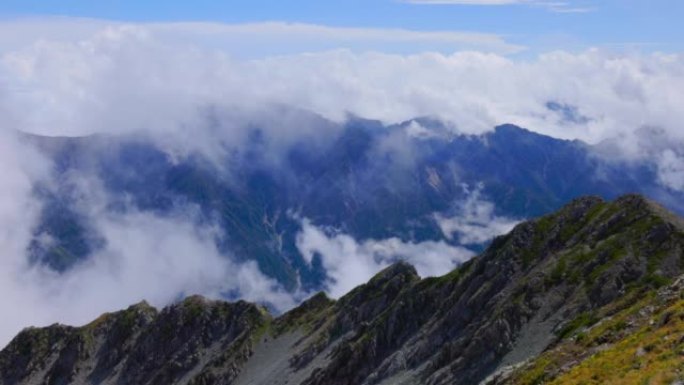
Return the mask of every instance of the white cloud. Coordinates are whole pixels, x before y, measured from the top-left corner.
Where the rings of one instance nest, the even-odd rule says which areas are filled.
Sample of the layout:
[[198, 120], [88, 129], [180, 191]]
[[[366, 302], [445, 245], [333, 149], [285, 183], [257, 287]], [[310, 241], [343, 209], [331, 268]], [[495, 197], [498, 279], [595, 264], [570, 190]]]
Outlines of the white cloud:
[[6, 310], [0, 318], [0, 348], [23, 328], [32, 325], [42, 326], [57, 322], [82, 325], [104, 312], [118, 310], [144, 299], [157, 306], [165, 306], [182, 295], [199, 294], [219, 298], [225, 293], [237, 294], [240, 298], [261, 303], [268, 303], [280, 310], [285, 310], [295, 305], [295, 294], [285, 292], [277, 283], [261, 274], [255, 262], [237, 263], [218, 252], [214, 240], [215, 232], [210, 228], [197, 228], [190, 216], [162, 217], [142, 213], [110, 214], [105, 212], [106, 198], [95, 180], [74, 175], [71, 182], [80, 210], [87, 210], [94, 220], [92, 227], [106, 239], [106, 246], [88, 259], [67, 272], [59, 274], [44, 267], [29, 264], [27, 249], [34, 227], [38, 220], [41, 206], [33, 194], [35, 183], [50, 183], [49, 163], [10, 131], [0, 127], [0, 172], [3, 176], [0, 186], [0, 308]]
[[418, 122], [413, 119], [406, 127], [404, 130], [407, 136], [411, 138], [427, 140], [428, 139], [433, 139], [437, 138], [448, 139], [443, 133], [433, 129], [425, 127]]
[[445, 47], [450, 51], [465, 49], [474, 49], [502, 53], [516, 53], [524, 48], [506, 42], [501, 36], [493, 34], [456, 31], [424, 31], [404, 29], [335, 27], [320, 25], [297, 23], [265, 22], [263, 23], [237, 24], [201, 23], [168, 23], [147, 25], [153, 32], [165, 35], [181, 35], [187, 37], [195, 37], [214, 38], [218, 42], [230, 43], [238, 38], [248, 40], [250, 45], [261, 43], [277, 44], [286, 43], [297, 45], [310, 44], [317, 49], [346, 47], [353, 48], [357, 45], [367, 48], [382, 46], [377, 44], [401, 44], [412, 48], [416, 44], [435, 45]]
[[221, 299], [226, 292], [248, 301], [271, 304], [280, 311], [287, 310], [296, 304], [293, 294], [285, 292], [277, 283], [260, 272], [255, 262], [236, 263], [219, 253], [213, 241], [213, 233], [208, 229], [196, 229], [191, 222], [139, 213], [124, 215], [104, 215], [97, 218], [96, 228], [107, 241], [106, 247], [69, 271], [59, 274], [40, 266], [28, 266], [22, 249], [3, 254], [3, 263], [0, 269], [2, 295], [0, 299], [0, 307], [13, 310], [0, 319], [0, 346], [8, 342], [21, 328], [31, 325], [43, 326], [56, 322], [79, 325], [88, 322], [104, 312], [118, 310], [145, 299], [157, 307], [165, 306], [182, 296], [198, 294]]
[[[596, 49], [578, 54], [558, 52], [542, 55], [531, 61], [514, 60], [499, 55], [476, 52], [461, 52], [450, 55], [431, 53], [400, 55], [368, 52], [358, 53], [342, 50], [250, 60], [236, 59], [222, 51], [175, 43], [158, 38], [147, 26], [109, 27], [75, 41], [43, 41], [0, 56], [1, 111], [13, 112], [16, 126], [26, 130], [45, 133], [80, 134], [91, 132], [128, 132], [149, 129], [198, 140], [194, 132], [206, 124], [206, 106], [233, 107], [256, 110], [270, 104], [286, 104], [313, 111], [333, 120], [344, 120], [348, 113], [393, 123], [419, 116], [434, 116], [452, 122], [452, 126], [465, 133], [483, 133], [502, 123], [516, 123], [538, 132], [568, 139], [581, 139], [594, 143], [623, 134], [626, 142], [634, 142], [633, 131], [645, 125], [662, 127], [675, 138], [682, 138], [682, 131], [677, 129], [684, 116], [682, 109], [684, 60], [678, 55], [613, 55]], [[569, 105], [591, 120], [585, 124], [572, 124], [545, 107], [549, 100]], [[219, 130], [230, 131], [230, 119], [223, 119]]]
[[27, 268], [28, 261], [25, 257], [25, 251], [31, 236], [32, 226], [38, 216], [40, 206], [32, 197], [32, 190], [35, 182], [44, 178], [47, 174], [47, 163], [29, 147], [24, 145], [7, 127], [0, 127], [0, 172], [2, 179], [0, 186], [0, 305], [4, 310], [0, 322], [0, 346], [3, 346], [16, 331], [30, 320], [31, 314], [23, 310], [30, 306], [26, 304], [27, 299], [22, 290], [24, 284], [23, 277], [16, 273]]
[[671, 149], [667, 149], [658, 155], [657, 156], [658, 174], [660, 181], [663, 185], [675, 190], [684, 191], [684, 158]]
[[[123, 25], [100, 21], [63, 19], [27, 22], [36, 32], [25, 31], [29, 42], [39, 35], [42, 40], [0, 53], [0, 112], [15, 128], [47, 134], [122, 133], [152, 130], [170, 147], [179, 143], [205, 153], [215, 151], [227, 142], [237, 146], [244, 138], [243, 121], [259, 117], [266, 120], [278, 142], [285, 143], [298, 135], [325, 135], [316, 123], [301, 131], [301, 124], [286, 124], [272, 105], [290, 105], [317, 113], [335, 121], [343, 121], [349, 113], [390, 123], [428, 115], [447, 121], [456, 131], [472, 134], [483, 133], [502, 123], [514, 123], [546, 135], [595, 143], [616, 137], [619, 149], [631, 157], [643, 157], [653, 152], [647, 138], [637, 132], [643, 127], [659, 127], [667, 137], [662, 146], [683, 142], [684, 132], [678, 128], [684, 120], [684, 59], [681, 55], [647, 54], [618, 55], [596, 49], [580, 53], [552, 52], [530, 60], [517, 60], [496, 54], [470, 51], [451, 54], [429, 53], [403, 55], [374, 52], [359, 53], [345, 50], [278, 56], [247, 60], [235, 58], [217, 42], [225, 36], [250, 43], [258, 35], [307, 40], [304, 36], [326, 36], [339, 43], [340, 39], [379, 41], [394, 35], [402, 42], [425, 39], [459, 40], [457, 35], [399, 33], [272, 23], [256, 25], [229, 25], [196, 23]], [[563, 118], [562, 112], [547, 109], [550, 101], [569, 107], [585, 118], [574, 122]], [[23, 22], [2, 22], [0, 28], [10, 32]], [[66, 31], [74, 24], [72, 32], [50, 34], [53, 30]], [[3, 33], [4, 40], [18, 35]]]
[[393, 238], [382, 240], [367, 240], [359, 243], [352, 237], [345, 234], [326, 231], [314, 225], [305, 218], [302, 222], [302, 230], [297, 239], [297, 246], [308, 263], [312, 263], [314, 255], [318, 254], [327, 274], [326, 291], [334, 298], [340, 297], [355, 287], [366, 282], [380, 270], [399, 260], [404, 260], [414, 265], [421, 276], [436, 276], [444, 274], [452, 270], [461, 263], [471, 258], [475, 253], [465, 248], [451, 246], [444, 242], [429, 241], [418, 243], [404, 242], [397, 238]]
[[579, 13], [590, 12], [594, 10], [594, 8], [586, 6], [579, 6], [569, 1], [559, 1], [555, 0], [551, 1], [543, 0], [402, 0], [406, 3], [425, 5], [464, 5], [487, 6], [514, 5], [524, 5], [542, 7], [552, 12], [565, 13]]
[[429, 51], [452, 52], [465, 49], [508, 54], [520, 52], [526, 48], [507, 41], [497, 34], [447, 30], [428, 31], [397, 28], [370, 28], [336, 27], [306, 23], [266, 22], [235, 24], [204, 22], [178, 22], [131, 24], [94, 19], [45, 18], [0, 21], [0, 52], [20, 48], [38, 41], [74, 41], [106, 29], [131, 28], [140, 28], [158, 40], [179, 45], [199, 46], [209, 49], [219, 49], [230, 53], [234, 56], [253, 58], [344, 48], [357, 51], [382, 50], [401, 53]]
[[480, 185], [471, 191], [467, 185], [463, 187], [468, 194], [464, 200], [457, 202], [454, 216], [446, 216], [440, 213], [435, 213], [434, 217], [444, 235], [448, 239], [452, 239], [455, 234], [459, 243], [464, 245], [473, 244], [481, 244], [490, 240], [499, 235], [507, 233], [521, 221], [505, 217], [496, 216], [494, 212], [495, 208], [494, 204], [481, 198], [481, 192], [484, 186]]
[[532, 0], [404, 0], [405, 3], [420, 4], [450, 5], [510, 5], [523, 4], [538, 3], [538, 1]]

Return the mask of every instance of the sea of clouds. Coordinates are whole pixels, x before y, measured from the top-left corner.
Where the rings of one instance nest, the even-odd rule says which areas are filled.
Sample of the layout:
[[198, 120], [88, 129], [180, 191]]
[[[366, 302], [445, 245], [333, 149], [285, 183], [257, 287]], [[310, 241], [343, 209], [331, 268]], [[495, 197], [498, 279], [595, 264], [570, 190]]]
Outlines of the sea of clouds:
[[[40, 204], [33, 193], [33, 185], [51, 183], [51, 162], [17, 135], [18, 131], [54, 136], [99, 134], [143, 135], [158, 142], [171, 155], [195, 151], [214, 158], [219, 143], [238, 146], [245, 141], [247, 123], [258, 121], [281, 146], [303, 137], [324, 137], [336, 127], [281, 113], [281, 106], [293, 106], [338, 123], [353, 115], [393, 124], [424, 115], [442, 120], [455, 133], [482, 134], [499, 124], [514, 123], [539, 133], [601, 145], [604, 156], [655, 160], [663, 187], [684, 190], [684, 129], [684, 56], [675, 54], [649, 53], [613, 53], [598, 49], [575, 52], [552, 52], [532, 57], [509, 57], [523, 49], [495, 35], [351, 29], [272, 23], [233, 26], [207, 23], [130, 24], [90, 20], [56, 20], [0, 21], [0, 257], [0, 306], [7, 311], [0, 321], [0, 345], [8, 341], [21, 327], [59, 322], [81, 324], [106, 311], [112, 311], [144, 299], [159, 307], [190, 293], [220, 297], [225, 293], [237, 293], [245, 299], [269, 304], [282, 312], [310, 293], [287, 293], [252, 264], [221, 256], [215, 245], [215, 228], [197, 226], [190, 216], [163, 217], [131, 210], [118, 214], [105, 211], [106, 198], [96, 180], [79, 181], [84, 209], [97, 219], [93, 225], [107, 240], [106, 247], [84, 263], [62, 275], [28, 263], [26, 248], [38, 219]], [[407, 243], [395, 238], [360, 241], [334, 229], [321, 229], [304, 218], [297, 245], [310, 263], [316, 253], [329, 275], [325, 285], [330, 294], [338, 297], [399, 257], [414, 263], [422, 275], [441, 275], [474, 255], [470, 250], [441, 242]], [[516, 219], [495, 217], [493, 206], [474, 191], [453, 217], [434, 216], [446, 237], [457, 237], [465, 243], [480, 242], [512, 228]], [[428, 51], [402, 52], [395, 47], [419, 45]], [[207, 111], [216, 111], [208, 125]], [[549, 108], [549, 102], [564, 108]]]

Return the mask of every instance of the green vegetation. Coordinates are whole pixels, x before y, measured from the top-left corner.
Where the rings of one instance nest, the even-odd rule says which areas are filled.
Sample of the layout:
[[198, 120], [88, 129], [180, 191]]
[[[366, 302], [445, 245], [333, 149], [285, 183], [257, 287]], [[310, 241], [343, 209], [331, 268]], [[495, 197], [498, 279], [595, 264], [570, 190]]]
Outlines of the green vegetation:
[[335, 301], [329, 299], [325, 293], [319, 292], [299, 306], [280, 317], [272, 324], [272, 333], [276, 336], [289, 331], [300, 330], [309, 333], [321, 327], [322, 323], [328, 321], [331, 317]]
[[571, 335], [572, 333], [587, 327], [594, 325], [600, 319], [595, 314], [588, 312], [584, 312], [577, 317], [560, 330], [557, 336], [562, 339], [567, 337]]
[[[675, 295], [657, 294], [653, 291], [645, 295], [636, 291], [631, 292], [620, 301], [609, 305], [594, 313], [583, 313], [565, 327], [559, 334], [562, 342], [516, 372], [507, 383], [524, 385], [541, 384], [637, 384], [668, 385], [684, 379], [684, 304], [680, 287], [674, 289]], [[633, 300], [641, 296], [639, 301]]]
[[[550, 384], [634, 384], [669, 385], [684, 378], [684, 301], [680, 301], [675, 304], [660, 311], [655, 317], [662, 319], [665, 314], [669, 314], [667, 321], [662, 325], [657, 326], [646, 325], [620, 339], [607, 349], [599, 351], [572, 369], [553, 380]], [[607, 327], [592, 333], [587, 339], [589, 343], [595, 343], [597, 338], [608, 332], [617, 333], [627, 327], [626, 321], [619, 320], [612, 323]]]

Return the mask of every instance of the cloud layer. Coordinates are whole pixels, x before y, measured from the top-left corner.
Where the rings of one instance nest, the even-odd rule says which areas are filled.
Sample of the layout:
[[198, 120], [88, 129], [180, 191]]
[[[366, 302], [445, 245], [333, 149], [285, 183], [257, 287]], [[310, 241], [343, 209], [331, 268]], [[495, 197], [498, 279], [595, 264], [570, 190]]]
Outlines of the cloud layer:
[[[506, 54], [521, 52], [526, 48], [510, 42], [502, 36], [496, 34], [453, 30], [426, 31], [397, 28], [366, 28], [338, 27], [301, 23], [271, 22], [228, 24], [205, 22], [184, 22], [136, 24], [158, 40], [180, 46], [187, 46], [230, 51], [232, 55], [244, 58], [252, 58], [338, 49], [342, 48], [358, 51], [383, 51], [403, 54], [420, 51], [450, 52], [467, 49]], [[45, 19], [24, 19], [16, 21], [9, 20], [0, 22], [0, 51], [22, 48], [36, 41], [50, 41], [73, 42], [104, 30], [120, 28], [125, 24], [94, 19], [49, 18]]]
[[[233, 36], [235, 31], [261, 31], [259, 27], [206, 24], [132, 25], [96, 24], [52, 40], [46, 39], [0, 54], [0, 113], [13, 128], [50, 135], [79, 135], [96, 132], [111, 133], [151, 132], [170, 147], [177, 146], [206, 152], [217, 145], [216, 135], [223, 135], [224, 142], [237, 143], [245, 139], [244, 121], [256, 116], [270, 119], [273, 135], [288, 142], [298, 135], [273, 112], [273, 106], [288, 105], [314, 112], [339, 123], [351, 114], [392, 123], [426, 115], [442, 119], [455, 131], [468, 134], [484, 133], [499, 124], [513, 123], [543, 134], [566, 139], [579, 139], [594, 144], [610, 140], [614, 155], [632, 159], [655, 159], [662, 184], [675, 189], [683, 188], [679, 170], [684, 169], [683, 132], [679, 127], [684, 119], [684, 56], [672, 54], [615, 54], [593, 49], [582, 53], [552, 52], [531, 60], [517, 60], [492, 53], [464, 51], [451, 54], [427, 53], [405, 55], [339, 50], [251, 59], [237, 59], [230, 50], [206, 43], [206, 35], [213, 41], [221, 41], [216, 36]], [[300, 31], [303, 36], [319, 27], [272, 25], [268, 28]], [[663, 131], [655, 151], [650, 138], [642, 134], [645, 128]], [[299, 132], [302, 137], [312, 133], [325, 134], [319, 128]], [[345, 34], [322, 27], [321, 34]], [[369, 39], [380, 39], [384, 32], [375, 31]], [[361, 41], [365, 33], [359, 32], [350, 35]], [[421, 39], [416, 34], [405, 39]]]
[[513, 229], [520, 221], [509, 218], [496, 216], [494, 213], [495, 209], [494, 203], [481, 199], [482, 184], [471, 191], [470, 186], [463, 186], [467, 196], [463, 201], [456, 202], [455, 213], [451, 216], [446, 216], [440, 213], [435, 213], [434, 217], [444, 235], [447, 239], [451, 239], [455, 236], [457, 237], [459, 244], [467, 245], [474, 244], [482, 244], [492, 239], [496, 236], [507, 233]]
[[[342, 296], [355, 287], [368, 281], [374, 274], [393, 263], [401, 260], [412, 263], [421, 277], [439, 276], [449, 272], [474, 256], [474, 252], [464, 247], [453, 246], [443, 241], [405, 242], [398, 238], [358, 241], [352, 237], [335, 229], [317, 227], [307, 219], [302, 219], [302, 229], [297, 238], [297, 246], [307, 262], [311, 265], [317, 256], [327, 273], [326, 290], [335, 298]], [[452, 239], [456, 234], [460, 245], [482, 244], [499, 235], [509, 232], [519, 221], [494, 215], [494, 205], [481, 197], [481, 185], [472, 190], [467, 186], [463, 186], [467, 198], [457, 203], [452, 217], [445, 217], [440, 214], [435, 214], [434, 218], [447, 239]]]
[[397, 238], [393, 238], [382, 240], [370, 240], [359, 242], [350, 236], [330, 229], [326, 230], [315, 226], [309, 221], [305, 219], [303, 223], [303, 228], [297, 239], [297, 245], [307, 262], [311, 264], [316, 256], [321, 257], [321, 262], [327, 273], [326, 290], [332, 297], [337, 298], [345, 294], [355, 287], [366, 282], [379, 271], [397, 261], [403, 260], [413, 264], [421, 277], [442, 275], [450, 271], [463, 262], [471, 258], [475, 254], [466, 248], [450, 246], [443, 241], [429, 241], [418, 243], [404, 242]]
[[[93, 319], [103, 312], [117, 310], [144, 299], [156, 306], [163, 306], [185, 295], [198, 293], [213, 297], [237, 297], [261, 303], [267, 303], [282, 311], [291, 308], [295, 303], [295, 294], [284, 292], [277, 283], [263, 275], [254, 262], [238, 263], [219, 253], [214, 242], [215, 232], [209, 227], [197, 227], [188, 216], [164, 217], [132, 211], [124, 213], [91, 213], [96, 220], [92, 225], [106, 240], [105, 247], [83, 263], [64, 273], [60, 274], [39, 265], [30, 265], [25, 251], [41, 207], [31, 191], [36, 183], [49, 183], [49, 162], [23, 143], [11, 132], [0, 130], [0, 173], [4, 176], [0, 186], [0, 306], [5, 312], [0, 321], [0, 345], [4, 345], [23, 328], [30, 325], [46, 325], [56, 322], [75, 324], [82, 324]], [[103, 205], [102, 197], [94, 180], [80, 180], [73, 183], [80, 190], [80, 207], [97, 212]]]
[[590, 12], [594, 8], [584, 5], [578, 5], [576, 1], [562, 1], [554, 0], [550, 1], [544, 0], [403, 0], [407, 3], [423, 5], [463, 5], [486, 6], [515, 5], [524, 5], [541, 7], [553, 12], [564, 13], [579, 13]]
[[[95, 225], [108, 240], [107, 246], [87, 263], [62, 276], [28, 266], [25, 250], [40, 208], [31, 196], [34, 183], [49, 180], [48, 163], [11, 134], [14, 129], [50, 135], [117, 134], [147, 133], [170, 151], [197, 151], [210, 155], [219, 143], [238, 144], [245, 139], [244, 123], [257, 119], [267, 123], [279, 143], [303, 136], [324, 135], [332, 125], [302, 125], [297, 116], [283, 116], [275, 106], [288, 105], [314, 112], [334, 121], [343, 121], [351, 114], [392, 123], [423, 116], [440, 117], [454, 132], [477, 134], [489, 131], [497, 124], [514, 123], [544, 134], [596, 143], [610, 140], [611, 153], [622, 157], [655, 159], [663, 186], [684, 190], [684, 130], [684, 56], [653, 54], [616, 55], [596, 49], [581, 53], [553, 52], [525, 62], [502, 55], [518, 49], [495, 36], [453, 33], [414, 33], [407, 31], [344, 30], [317, 26], [272, 24], [232, 26], [206, 24], [141, 25], [61, 20], [59, 31], [38, 21], [32, 23], [0, 22], [0, 141], [0, 291], [0, 307], [14, 310], [0, 321], [0, 345], [24, 325], [57, 322], [81, 323], [106, 310], [114, 310], [144, 298], [161, 305], [185, 293], [197, 292], [216, 296], [229, 292], [251, 300], [279, 303], [284, 309], [296, 302], [260, 273], [254, 264], [240, 264], [220, 256], [214, 245], [212, 228], [196, 228], [189, 218], [161, 217], [134, 212], [124, 215], [98, 214]], [[360, 242], [344, 234], [305, 222], [298, 244], [310, 263], [317, 252], [328, 273], [328, 290], [337, 297], [399, 257], [416, 264], [422, 275], [440, 274], [473, 255], [470, 251], [440, 242], [415, 244], [393, 239]], [[436, 216], [444, 234], [459, 236], [463, 242], [478, 242], [511, 227], [513, 220], [493, 217], [493, 207], [476, 198], [457, 208], [455, 217]], [[295, 41], [315, 50], [315, 39], [341, 42], [352, 38], [357, 48], [246, 59], [234, 54], [241, 49], [233, 35], [253, 44], [262, 36], [266, 45]], [[488, 52], [390, 54], [372, 51], [379, 43], [404, 45], [419, 41], [456, 49], [489, 47]], [[431, 136], [423, 127], [411, 126], [415, 136]], [[566, 119], [568, 110], [583, 119]], [[550, 102], [567, 108], [548, 108]]]
[[[3, 54], [0, 58], [0, 105], [5, 114], [12, 114], [19, 128], [42, 133], [81, 134], [91, 132], [115, 132], [153, 129], [182, 134], [197, 127], [202, 109], [208, 105], [236, 106], [245, 108], [270, 104], [286, 104], [313, 111], [333, 120], [344, 120], [348, 113], [394, 123], [420, 116], [434, 116], [450, 121], [457, 130], [467, 133], [482, 133], [501, 123], [515, 123], [535, 131], [558, 137], [596, 142], [617, 137], [630, 148], [637, 148], [634, 131], [644, 126], [660, 127], [678, 140], [684, 136], [678, 126], [683, 119], [682, 102], [684, 59], [678, 55], [615, 55], [595, 49], [578, 54], [558, 52], [542, 55], [533, 61], [516, 60], [495, 54], [470, 51], [447, 55], [435, 53], [400, 55], [342, 50], [244, 60], [235, 58], [232, 52], [190, 43], [206, 29], [221, 28], [212, 25], [189, 24], [181, 26], [110, 25], [79, 37], [56, 41], [44, 40]], [[548, 102], [569, 106], [589, 120], [580, 123], [564, 120], [562, 112], [547, 109]], [[175, 34], [189, 36], [186, 40], [168, 39]]]

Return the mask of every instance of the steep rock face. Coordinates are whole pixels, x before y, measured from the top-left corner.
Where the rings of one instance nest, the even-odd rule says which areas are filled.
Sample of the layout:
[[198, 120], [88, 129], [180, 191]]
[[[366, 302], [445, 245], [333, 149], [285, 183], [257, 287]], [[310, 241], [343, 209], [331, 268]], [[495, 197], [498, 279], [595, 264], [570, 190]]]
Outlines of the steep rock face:
[[623, 308], [625, 303], [650, 295], [682, 274], [684, 247], [683, 221], [642, 197], [630, 194], [610, 203], [594, 197], [579, 198], [555, 213], [518, 225], [510, 234], [497, 238], [485, 252], [445, 276], [420, 279], [413, 267], [402, 262], [391, 266], [335, 302], [320, 293], [286, 314], [273, 320], [257, 306], [244, 303], [228, 304], [192, 298], [159, 312], [142, 305], [105, 317], [83, 328], [55, 327], [23, 331], [0, 355], [0, 384], [36, 383], [237, 384], [473, 384], [499, 376], [564, 341], [587, 315], [609, 316]]

